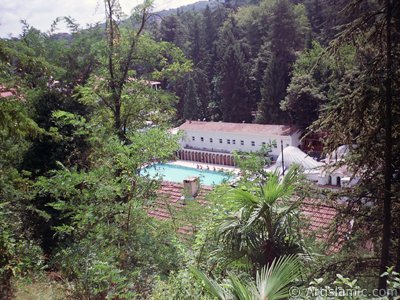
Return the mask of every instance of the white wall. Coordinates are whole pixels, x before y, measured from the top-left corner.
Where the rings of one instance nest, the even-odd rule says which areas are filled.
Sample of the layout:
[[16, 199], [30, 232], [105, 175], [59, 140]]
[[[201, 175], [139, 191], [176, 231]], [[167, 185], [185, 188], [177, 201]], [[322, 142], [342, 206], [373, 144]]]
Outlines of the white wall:
[[[249, 152], [260, 150], [264, 141], [267, 144], [275, 140], [276, 142], [276, 149], [274, 146], [270, 155], [277, 156], [281, 153], [281, 140], [283, 140], [283, 147], [292, 146], [298, 146], [300, 133], [289, 136], [277, 136], [273, 135], [269, 136], [264, 136], [253, 134], [240, 134], [221, 132], [203, 132], [190, 130], [186, 130], [181, 143], [182, 147], [187, 147], [187, 146], [202, 150], [206, 150], [226, 152], [231, 152], [235, 150]], [[222, 139], [222, 143], [220, 143], [220, 139]], [[194, 142], [191, 138], [194, 137]], [[229, 139], [230, 144], [227, 143]], [[243, 146], [241, 143], [243, 140]], [[252, 144], [254, 141], [254, 147]], [[209, 140], [212, 139], [212, 142]]]

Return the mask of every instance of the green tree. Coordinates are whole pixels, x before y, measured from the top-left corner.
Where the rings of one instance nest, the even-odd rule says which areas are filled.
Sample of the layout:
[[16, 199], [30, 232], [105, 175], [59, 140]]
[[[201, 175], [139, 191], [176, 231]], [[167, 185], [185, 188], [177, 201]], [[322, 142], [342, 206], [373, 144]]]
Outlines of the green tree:
[[204, 21], [202, 15], [196, 15], [193, 19], [189, 32], [190, 48], [190, 56], [193, 62], [196, 67], [201, 67], [205, 63], [206, 55], [206, 42], [205, 37], [206, 33], [203, 25]]
[[174, 44], [182, 49], [185, 45], [185, 40], [187, 36], [187, 34], [185, 28], [182, 24], [181, 20], [180, 19], [177, 15], [170, 15], [162, 19], [160, 30], [160, 36], [162, 40], [167, 42], [174, 43]]
[[200, 100], [197, 93], [197, 89], [194, 81], [192, 77], [190, 77], [187, 84], [186, 92], [184, 98], [184, 111], [183, 115], [184, 119], [189, 120], [196, 120], [200, 118], [201, 109], [201, 105]]
[[[350, 154], [345, 159], [344, 163], [355, 172], [360, 169], [360, 186], [352, 191], [351, 204], [355, 203], [376, 216], [374, 228], [379, 228], [378, 232], [371, 228], [381, 242], [379, 254], [380, 258], [380, 271], [375, 274], [383, 273], [389, 265], [394, 264], [395, 240], [400, 241], [399, 237], [393, 234], [398, 232], [398, 223], [392, 218], [399, 212], [398, 199], [398, 181], [394, 175], [399, 165], [399, 144], [397, 132], [399, 132], [399, 103], [398, 99], [399, 73], [397, 73], [399, 36], [398, 32], [399, 24], [394, 21], [394, 17], [399, 11], [399, 3], [395, 1], [388, 1], [380, 3], [375, 3], [375, 7], [349, 23], [331, 46], [335, 59], [339, 59], [337, 48], [350, 43], [357, 49], [356, 56], [357, 67], [349, 70], [344, 74], [336, 92], [327, 105], [314, 127], [330, 133], [325, 141], [328, 151], [335, 149], [340, 145], [355, 145]], [[353, 1], [344, 10], [349, 14], [353, 14], [355, 9], [362, 9], [361, 3]], [[366, 208], [359, 199], [370, 199], [376, 206]], [[386, 289], [386, 276], [381, 276], [379, 280], [379, 288]], [[371, 220], [362, 223], [367, 227]]]
[[[27, 106], [28, 102], [21, 94], [22, 87], [18, 85], [18, 90], [13, 89], [16, 95], [4, 97], [0, 97], [0, 297], [5, 300], [12, 299], [13, 293], [12, 278], [23, 276], [33, 271], [38, 271], [43, 265], [42, 252], [27, 223], [35, 209], [32, 203], [32, 182], [29, 178], [30, 173], [21, 171], [21, 164], [25, 153], [34, 137], [45, 134], [31, 118]], [[0, 69], [9, 75], [9, 79], [19, 80], [13, 76], [10, 64], [4, 64], [0, 60]], [[5, 88], [4, 84], [0, 84], [1, 88]]]
[[[287, 94], [285, 98], [280, 104], [281, 109], [289, 113], [291, 121], [301, 128], [305, 129], [318, 119], [320, 108], [327, 102], [330, 89], [328, 81], [335, 82], [340, 78], [339, 66], [332, 61], [329, 57], [322, 59], [321, 58], [325, 50], [315, 41], [312, 48], [303, 52], [296, 61], [293, 67], [293, 71], [291, 81], [287, 89]], [[342, 51], [343, 55], [347, 54]]]
[[293, 6], [286, 0], [277, 1], [272, 10], [272, 14], [271, 25], [268, 39], [270, 55], [266, 69], [264, 73], [261, 91], [262, 100], [259, 105], [257, 121], [261, 123], [282, 124], [287, 121], [287, 114], [280, 110], [279, 102], [284, 99], [286, 93], [286, 89], [290, 81], [290, 73], [296, 57], [295, 51], [303, 48], [304, 44], [301, 40], [299, 33], [296, 17]]
[[244, 65], [244, 55], [240, 44], [236, 42], [235, 44], [229, 46], [226, 50], [221, 62], [220, 85], [221, 102], [220, 107], [222, 114], [222, 120], [225, 122], [251, 122], [252, 118], [251, 112], [252, 108], [246, 73], [247, 71]]
[[[80, 169], [74, 166], [68, 168], [59, 163], [59, 169], [51, 172], [50, 176], [38, 178], [35, 186], [37, 197], [44, 197], [52, 199], [51, 207], [59, 213], [59, 219], [54, 225], [59, 247], [53, 253], [63, 275], [75, 283], [72, 291], [76, 297], [97, 297], [102, 300], [108, 297], [131, 297], [135, 295], [145, 295], [151, 289], [146, 282], [158, 273], [166, 274], [178, 266], [177, 253], [173, 242], [174, 234], [157, 226], [156, 221], [149, 218], [144, 208], [154, 200], [154, 189], [158, 187], [157, 182], [140, 176], [140, 167], [154, 159], [161, 161], [168, 159], [177, 148], [177, 143], [168, 134], [157, 129], [153, 129], [141, 132], [129, 132], [129, 145], [122, 144], [116, 136], [99, 127], [95, 118], [87, 120], [81, 117], [67, 112], [59, 111], [53, 114], [58, 131], [67, 142], [79, 137], [86, 139], [92, 145], [88, 163], [90, 167], [86, 169]], [[72, 136], [62, 135], [64, 128], [72, 128]], [[165, 242], [155, 242], [165, 238]], [[161, 253], [158, 258], [153, 253]]]
[[[131, 81], [133, 76], [138, 77], [141, 75], [151, 73], [155, 77], [162, 79], [177, 76], [183, 72], [190, 70], [190, 64], [185, 59], [181, 52], [176, 48], [171, 48], [169, 43], [165, 42], [158, 44], [154, 42], [151, 38], [142, 36], [146, 23], [150, 16], [151, 5], [151, 1], [145, 1], [143, 4], [136, 7], [135, 12], [129, 20], [138, 24], [135, 30], [128, 27], [119, 27], [120, 19], [122, 15], [120, 5], [118, 1], [105, 0], [106, 26], [106, 31], [105, 52], [103, 53], [107, 58], [103, 66], [99, 69], [99, 73], [92, 77], [87, 89], [82, 91], [86, 95], [90, 97], [85, 98], [95, 104], [96, 98], [100, 98], [106, 109], [111, 113], [114, 123], [113, 127], [122, 141], [125, 140], [127, 128], [127, 119], [126, 112], [130, 116], [131, 105], [125, 103], [132, 99], [131, 103], [137, 101], [137, 95], [141, 96], [143, 92], [136, 95], [129, 92], [128, 82]], [[90, 95], [90, 85], [96, 87]], [[134, 68], [140, 63], [140, 72]], [[158, 63], [159, 69], [154, 69], [154, 63]], [[134, 60], [137, 56], [140, 60]], [[129, 97], [129, 93], [133, 96]]]
[[292, 199], [295, 184], [298, 179], [298, 170], [292, 167], [280, 182], [278, 173], [271, 174], [265, 183], [258, 186], [248, 186], [244, 188], [236, 188], [227, 196], [227, 200], [231, 207], [231, 211], [221, 223], [218, 227], [217, 232], [219, 238], [223, 245], [221, 251], [233, 259], [245, 258], [251, 262], [253, 267], [259, 268], [267, 265], [280, 256], [299, 252], [303, 251], [299, 229], [299, 217], [297, 209], [299, 202]]

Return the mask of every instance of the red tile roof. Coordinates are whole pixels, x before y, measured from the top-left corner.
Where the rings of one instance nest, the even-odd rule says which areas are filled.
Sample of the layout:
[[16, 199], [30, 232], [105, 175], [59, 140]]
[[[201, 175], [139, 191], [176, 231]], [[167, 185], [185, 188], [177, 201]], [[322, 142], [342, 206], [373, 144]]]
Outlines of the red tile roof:
[[14, 94], [11, 90], [0, 84], [0, 97], [3, 98], [9, 97], [14, 95]]
[[293, 134], [299, 130], [296, 127], [287, 125], [265, 125], [261, 124], [239, 123], [213, 122], [193, 121], [187, 121], [177, 128], [184, 130], [202, 131], [211, 132], [219, 132], [251, 134], [259, 135], [263, 136], [267, 135], [280, 136], [289, 136]]
[[[158, 198], [152, 205], [148, 210], [148, 215], [156, 218], [160, 220], [171, 220], [173, 217], [173, 213], [181, 211], [185, 206], [185, 201], [182, 196], [183, 194], [183, 184], [167, 182], [162, 182], [161, 188], [158, 193]], [[207, 205], [207, 201], [205, 199], [206, 194], [210, 192], [212, 188], [207, 186], [202, 186], [199, 193], [194, 200], [203, 205]], [[181, 233], [192, 234], [194, 227], [190, 224], [179, 228], [178, 232]]]
[[[327, 242], [332, 236], [331, 232], [338, 232], [344, 238], [339, 238], [334, 244], [329, 246], [328, 252], [337, 252], [341, 249], [341, 244], [345, 241], [344, 237], [347, 231], [342, 225], [340, 228], [332, 228], [333, 222], [337, 214], [337, 210], [334, 206], [324, 203], [316, 199], [305, 199], [300, 208], [302, 214], [305, 218], [307, 225], [304, 229], [305, 234], [315, 236], [316, 240]], [[163, 182], [158, 192], [158, 198], [148, 210], [148, 215], [161, 220], [170, 220], [174, 217], [173, 214], [182, 210], [185, 206], [185, 200], [182, 199], [183, 184]], [[202, 186], [199, 194], [194, 200], [203, 205], [208, 204], [204, 197], [213, 189], [210, 187]], [[195, 227], [190, 224], [179, 228], [178, 232], [185, 234], [192, 234]]]
[[307, 235], [314, 235], [317, 241], [328, 243], [333, 240], [334, 242], [328, 246], [328, 252], [333, 253], [340, 251], [345, 240], [346, 234], [350, 232], [351, 228], [347, 227], [343, 224], [336, 227], [334, 221], [339, 211], [332, 205], [325, 203], [317, 199], [306, 198], [303, 202], [300, 208], [301, 213], [305, 217], [306, 225], [303, 232]]
[[0, 85], [0, 98], [9, 98], [7, 97], [17, 96], [17, 90], [14, 88], [8, 88], [5, 86], [1, 84]]

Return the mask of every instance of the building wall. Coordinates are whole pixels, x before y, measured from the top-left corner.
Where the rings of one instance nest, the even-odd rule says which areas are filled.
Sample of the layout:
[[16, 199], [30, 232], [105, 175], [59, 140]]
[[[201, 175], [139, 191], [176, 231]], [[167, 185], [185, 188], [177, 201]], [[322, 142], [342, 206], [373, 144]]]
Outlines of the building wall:
[[222, 152], [231, 152], [235, 150], [239, 151], [250, 152], [261, 150], [263, 143], [267, 144], [276, 141], [276, 146], [272, 148], [271, 156], [278, 156], [281, 151], [281, 140], [283, 140], [283, 147], [292, 146], [299, 146], [299, 141], [300, 133], [293, 134], [292, 136], [262, 136], [254, 134], [240, 134], [221, 132], [204, 132], [188, 130], [184, 133], [181, 143], [183, 148], [193, 148], [201, 150], [206, 150]]

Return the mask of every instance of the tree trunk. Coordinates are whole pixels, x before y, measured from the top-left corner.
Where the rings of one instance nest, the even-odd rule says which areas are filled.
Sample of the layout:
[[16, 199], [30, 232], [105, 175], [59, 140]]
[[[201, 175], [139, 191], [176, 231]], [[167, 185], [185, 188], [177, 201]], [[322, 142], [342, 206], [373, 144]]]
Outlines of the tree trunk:
[[[393, 146], [392, 131], [392, 50], [391, 32], [392, 10], [392, 5], [391, 0], [386, 0], [386, 74], [385, 87], [386, 91], [385, 100], [385, 142], [384, 165], [384, 192], [383, 215], [383, 227], [382, 240], [380, 264], [380, 272], [381, 274], [385, 272], [390, 263], [391, 228], [391, 189], [393, 172], [392, 165], [392, 150]], [[387, 289], [387, 276], [379, 277], [379, 282], [378, 289]]]
[[124, 142], [126, 141], [126, 137], [124, 131], [122, 127], [121, 114], [121, 104], [120, 99], [115, 99], [114, 104], [115, 109], [114, 114], [114, 126], [120, 141]]
[[400, 226], [398, 226], [397, 243], [397, 259], [395, 271], [399, 273], [400, 271]]

